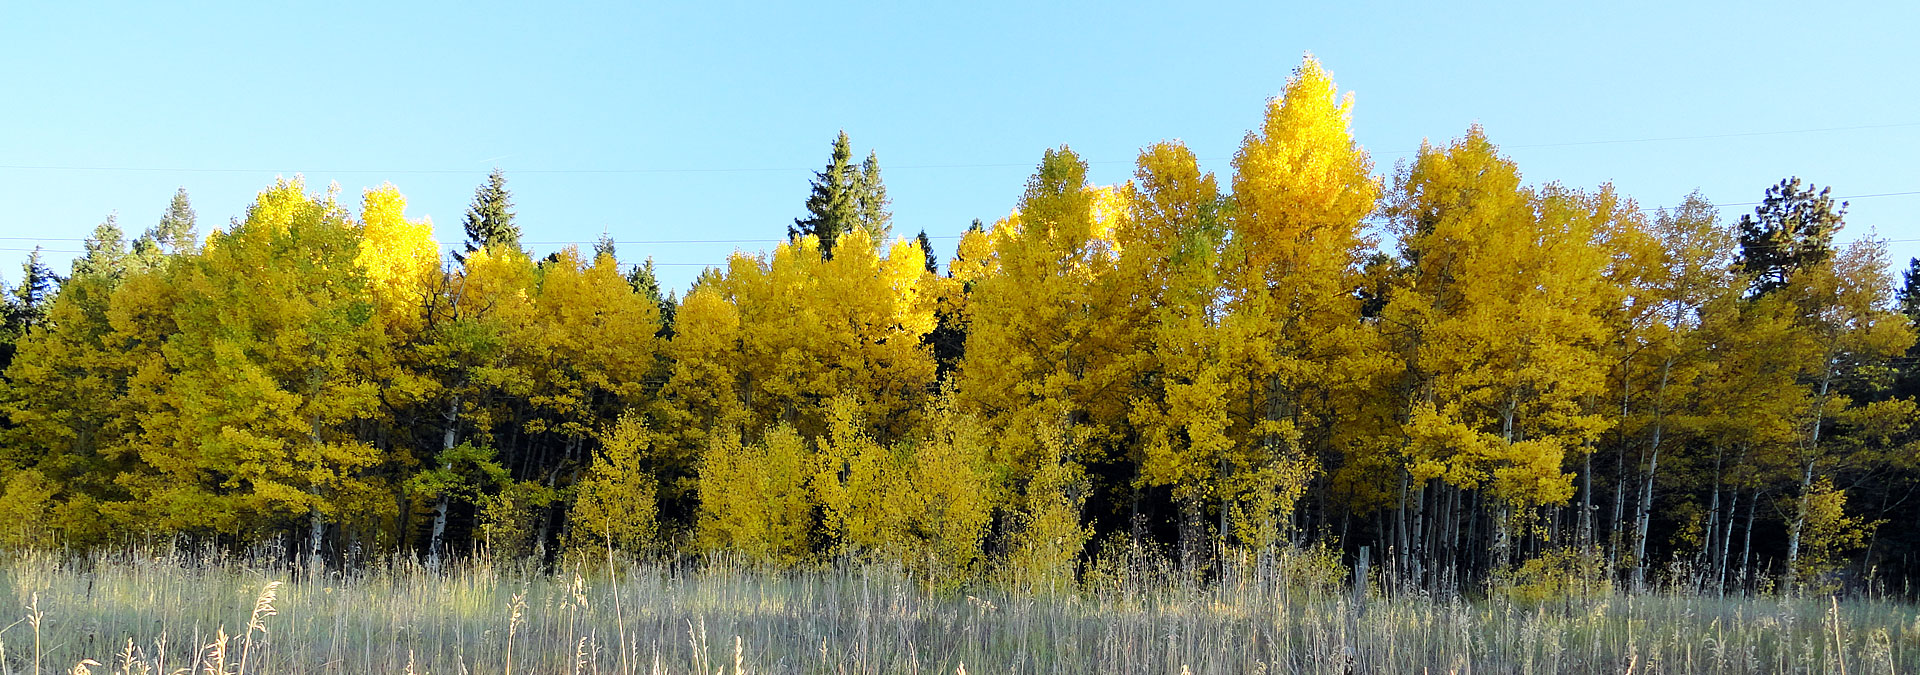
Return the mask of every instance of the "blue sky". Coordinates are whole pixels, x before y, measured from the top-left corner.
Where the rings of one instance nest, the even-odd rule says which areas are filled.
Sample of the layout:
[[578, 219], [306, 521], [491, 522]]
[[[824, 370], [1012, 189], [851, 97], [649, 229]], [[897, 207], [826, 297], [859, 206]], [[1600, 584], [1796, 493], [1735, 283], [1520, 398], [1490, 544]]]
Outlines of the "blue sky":
[[[243, 213], [253, 194], [281, 175], [303, 174], [314, 187], [336, 182], [355, 204], [361, 190], [390, 180], [410, 198], [410, 215], [431, 217], [442, 241], [458, 241], [461, 211], [491, 167], [506, 169], [526, 239], [540, 252], [610, 233], [619, 241], [778, 239], [801, 210], [810, 177], [843, 127], [860, 153], [877, 150], [893, 202], [896, 234], [952, 237], [972, 221], [1005, 215], [1044, 148], [1066, 143], [1091, 161], [1096, 182], [1124, 181], [1141, 146], [1180, 138], [1225, 179], [1231, 154], [1308, 50], [1356, 97], [1355, 134], [1384, 174], [1427, 138], [1443, 143], [1479, 121], [1532, 181], [1590, 187], [1609, 181], [1648, 207], [1674, 203], [1696, 187], [1717, 203], [1757, 202], [1766, 187], [1793, 174], [1847, 195], [1920, 192], [1920, 41], [1911, 36], [1920, 14], [1905, 3], [1511, 3], [1406, 9], [1383, 3], [1195, 3], [973, 3], [596, 5], [592, 4], [360, 3], [131, 4], [18, 2], [0, 5], [0, 231], [2, 249], [46, 247], [62, 271], [78, 241], [111, 212], [132, 233], [155, 222], [176, 186], [189, 189], [205, 231]], [[676, 289], [732, 251], [768, 248], [772, 242], [620, 245], [623, 260], [653, 256]], [[1853, 199], [1846, 240], [1872, 229], [1889, 240], [1920, 239], [1920, 194]], [[23, 251], [2, 250], [0, 272], [14, 280]], [[1920, 253], [1920, 241], [1894, 241], [1897, 263]]]

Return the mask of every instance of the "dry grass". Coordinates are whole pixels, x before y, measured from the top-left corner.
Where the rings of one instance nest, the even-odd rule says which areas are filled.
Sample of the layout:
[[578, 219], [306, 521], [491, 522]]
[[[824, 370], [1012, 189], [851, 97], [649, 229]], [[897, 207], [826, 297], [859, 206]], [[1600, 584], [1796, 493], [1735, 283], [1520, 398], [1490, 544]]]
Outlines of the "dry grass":
[[1264, 673], [1424, 672], [1625, 673], [1920, 672], [1920, 612], [1912, 605], [1879, 601], [1732, 599], [1656, 595], [1537, 605], [1375, 597], [1358, 609], [1345, 590], [1283, 565], [1231, 574], [1223, 584], [1202, 587], [1150, 566], [1108, 568], [1089, 589], [1022, 595], [989, 585], [937, 591], [893, 567], [850, 565], [774, 574], [723, 562], [690, 567], [623, 563], [541, 575], [481, 564], [437, 575], [409, 564], [392, 564], [349, 575], [317, 574], [232, 560], [123, 554], [62, 563], [47, 555], [0, 559], [0, 598], [20, 619], [0, 632], [0, 672], [251, 673], [946, 673], [965, 672]]

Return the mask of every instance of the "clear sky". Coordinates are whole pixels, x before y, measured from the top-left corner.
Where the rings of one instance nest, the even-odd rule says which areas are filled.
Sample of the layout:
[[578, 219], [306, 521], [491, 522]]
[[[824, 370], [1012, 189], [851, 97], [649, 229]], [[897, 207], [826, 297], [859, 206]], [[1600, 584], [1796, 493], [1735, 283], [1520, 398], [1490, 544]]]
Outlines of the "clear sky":
[[[1610, 181], [1645, 206], [1671, 205], [1696, 188], [1718, 204], [1756, 202], [1766, 187], [1791, 174], [1849, 195], [1920, 192], [1920, 41], [1912, 3], [1524, 3], [1404, 8], [1391, 3], [970, 3], [591, 5], [552, 3], [0, 3], [0, 238], [0, 273], [15, 282], [22, 249], [43, 244], [62, 272], [81, 238], [111, 212], [131, 234], [156, 222], [177, 186], [189, 190], [204, 232], [238, 215], [275, 176], [301, 173], [317, 188], [336, 181], [352, 204], [364, 188], [393, 181], [445, 242], [459, 241], [461, 212], [490, 168], [506, 170], [526, 240], [538, 253], [610, 233], [619, 241], [778, 239], [795, 216], [837, 130], [849, 131], [858, 154], [876, 149], [893, 202], [896, 235], [928, 230], [945, 255], [968, 222], [1005, 215], [1044, 148], [1067, 143], [1089, 160], [1097, 183], [1124, 181], [1141, 146], [1181, 138], [1225, 180], [1234, 149], [1309, 50], [1356, 96], [1355, 135], [1385, 174], [1425, 138], [1444, 143], [1479, 121], [1532, 181], [1591, 187]], [[1920, 193], [1853, 199], [1844, 240], [1873, 230], [1890, 240], [1899, 264], [1919, 251]], [[656, 258], [675, 289], [735, 249], [761, 250], [773, 242], [621, 244], [622, 259]]]

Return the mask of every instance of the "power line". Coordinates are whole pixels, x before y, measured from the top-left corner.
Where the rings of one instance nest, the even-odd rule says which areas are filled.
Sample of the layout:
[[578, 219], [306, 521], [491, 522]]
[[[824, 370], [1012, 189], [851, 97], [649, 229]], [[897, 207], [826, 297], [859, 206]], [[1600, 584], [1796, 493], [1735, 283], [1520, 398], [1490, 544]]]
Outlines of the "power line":
[[[184, 167], [155, 167], [96, 165], [10, 164], [0, 166], [0, 170], [29, 171], [188, 173], [242, 173], [385, 174], [422, 175], [439, 174], [485, 174], [493, 169], [311, 169], [301, 170], [258, 168]], [[1920, 126], [1920, 121], [1899, 123], [1712, 134], [1506, 145], [1499, 146], [1505, 149], [1527, 149], [1719, 139], [1913, 127]], [[516, 169], [514, 174], [649, 174], [700, 173], [776, 173], [817, 171], [818, 167], [626, 167], [610, 168]], [[886, 170], [934, 170], [1033, 167], [1033, 162], [913, 164], [889, 166]], [[1126, 164], [1135, 160], [1087, 160], [1088, 164]], [[1419, 149], [1382, 152], [1378, 154], [1415, 154]], [[1227, 161], [1230, 157], [1209, 157], [1200, 161]]]

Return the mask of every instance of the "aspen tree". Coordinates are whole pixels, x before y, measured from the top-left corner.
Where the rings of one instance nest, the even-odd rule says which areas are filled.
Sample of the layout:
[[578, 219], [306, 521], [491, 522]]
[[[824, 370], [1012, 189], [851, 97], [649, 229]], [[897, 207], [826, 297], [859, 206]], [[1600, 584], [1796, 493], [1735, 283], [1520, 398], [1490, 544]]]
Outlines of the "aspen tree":
[[1784, 590], [1792, 595], [1802, 574], [1800, 554], [1807, 525], [1823, 497], [1814, 480], [1821, 465], [1830, 462], [1828, 443], [1822, 434], [1831, 417], [1846, 412], [1855, 403], [1835, 387], [1839, 378], [1878, 365], [1914, 344], [1913, 328], [1907, 318], [1891, 307], [1892, 283], [1884, 242], [1869, 238], [1854, 242], [1831, 259], [1792, 272], [1781, 292], [1796, 306], [1799, 322], [1811, 346], [1810, 359], [1802, 370], [1811, 401], [1799, 421], [1802, 430], [1791, 452], [1792, 465], [1798, 470], [1797, 501], [1789, 526]]
[[1414, 381], [1408, 409], [1408, 473], [1417, 486], [1436, 479], [1464, 490], [1484, 490], [1493, 502], [1491, 554], [1497, 570], [1511, 561], [1513, 530], [1535, 506], [1562, 503], [1572, 495], [1571, 476], [1561, 471], [1565, 457], [1604, 431], [1606, 420], [1582, 405], [1605, 381], [1598, 349], [1606, 334], [1601, 322], [1605, 252], [1597, 244], [1605, 208], [1590, 197], [1551, 186], [1534, 193], [1521, 187], [1518, 172], [1475, 127], [1445, 149], [1424, 147], [1415, 162], [1398, 176], [1392, 214], [1412, 273], [1405, 287], [1396, 290], [1383, 318], [1401, 328], [1400, 342]]
[[585, 474], [574, 487], [575, 497], [569, 512], [567, 539], [572, 549], [589, 554], [604, 547], [630, 553], [642, 553], [654, 544], [657, 531], [657, 487], [646, 461], [652, 436], [641, 416], [629, 411], [598, 434], [599, 446]]
[[522, 252], [505, 246], [485, 246], [463, 256], [459, 268], [438, 274], [422, 319], [420, 339], [409, 342], [406, 361], [418, 378], [419, 398], [430, 409], [421, 413], [439, 437], [422, 439], [423, 468], [408, 482], [412, 496], [432, 504], [426, 549], [429, 566], [439, 565], [454, 500], [473, 501], [486, 490], [496, 489], [507, 471], [498, 461], [494, 432], [511, 421], [510, 398], [530, 386], [516, 339], [533, 320], [534, 267]]
[[127, 273], [125, 245], [111, 217], [87, 241], [85, 254], [73, 262], [73, 272], [48, 302], [45, 319], [15, 343], [15, 357], [5, 370], [4, 389], [0, 389], [0, 415], [10, 422], [0, 435], [0, 476], [8, 476], [8, 490], [0, 500], [17, 513], [30, 508], [44, 536], [58, 536], [67, 543], [88, 544], [107, 534], [99, 513], [99, 502], [126, 500], [113, 481], [131, 459], [122, 447], [131, 428], [122, 405], [128, 372], [124, 361], [109, 345], [112, 328], [110, 316], [111, 302]]
[[1609, 271], [1610, 283], [1620, 290], [1616, 309], [1610, 313], [1612, 351], [1620, 355], [1616, 367], [1620, 384], [1620, 418], [1615, 431], [1622, 444], [1643, 448], [1644, 468], [1639, 476], [1628, 540], [1633, 568], [1632, 588], [1643, 589], [1647, 564], [1646, 547], [1663, 451], [1685, 445], [1669, 441], [1670, 435], [1684, 438], [1698, 434], [1703, 426], [1697, 387], [1710, 376], [1711, 341], [1700, 333], [1704, 313], [1735, 286], [1731, 268], [1734, 241], [1731, 231], [1719, 225], [1713, 207], [1695, 194], [1674, 211], [1661, 211], [1651, 224], [1640, 220], [1630, 202], [1610, 201], [1608, 244], [1616, 258]]
[[1229, 296], [1225, 328], [1230, 346], [1229, 359], [1244, 377], [1232, 384], [1239, 433], [1234, 456], [1220, 463], [1223, 481], [1238, 469], [1246, 479], [1231, 491], [1246, 501], [1244, 531], [1259, 534], [1251, 543], [1268, 546], [1289, 523], [1295, 505], [1321, 464], [1377, 446], [1382, 429], [1367, 420], [1362, 400], [1391, 366], [1373, 328], [1361, 320], [1360, 267], [1371, 244], [1363, 222], [1372, 212], [1381, 189], [1367, 154], [1351, 136], [1352, 95], [1341, 96], [1330, 75], [1309, 54], [1289, 80], [1283, 94], [1269, 103], [1261, 128], [1247, 136], [1235, 158], [1226, 284]]
[[1139, 342], [1148, 361], [1140, 366], [1151, 374], [1143, 394], [1134, 399], [1128, 419], [1141, 438], [1136, 460], [1143, 484], [1171, 486], [1180, 507], [1181, 553], [1185, 562], [1204, 548], [1199, 537], [1205, 503], [1233, 494], [1221, 481], [1235, 443], [1229, 411], [1237, 368], [1224, 357], [1234, 348], [1225, 344], [1219, 320], [1221, 299], [1220, 248], [1226, 235], [1220, 193], [1212, 174], [1202, 174], [1193, 153], [1177, 143], [1159, 143], [1141, 152], [1134, 179], [1125, 189], [1131, 215], [1115, 231], [1121, 253], [1116, 274], [1123, 282], [1137, 284], [1129, 319], [1141, 325]]
[[[977, 263], [989, 272], [975, 280], [967, 311], [969, 328], [963, 360], [956, 379], [964, 406], [1006, 428], [1037, 428], [1064, 417], [1076, 461], [1103, 457], [1127, 415], [1127, 396], [1108, 395], [1133, 375], [1129, 361], [1131, 326], [1109, 320], [1108, 310], [1125, 306], [1115, 300], [1113, 227], [1121, 214], [1117, 193], [1088, 186], [1085, 163], [1068, 149], [1047, 150], [1015, 213], [996, 223], [987, 238], [994, 247], [990, 259]], [[1048, 452], [1022, 434], [1012, 434], [1002, 443], [1002, 455], [1025, 476], [1049, 461]]]
[[354, 424], [375, 414], [379, 394], [366, 369], [369, 354], [385, 348], [378, 324], [373, 320], [373, 300], [365, 270], [356, 264], [361, 238], [333, 197], [309, 197], [297, 177], [266, 189], [232, 231], [213, 234], [202, 257], [182, 275], [183, 298], [176, 312], [180, 332], [168, 342], [168, 356], [179, 368], [171, 387], [182, 397], [179, 444], [195, 447], [192, 469], [211, 492], [226, 496], [227, 513], [207, 524], [241, 525], [232, 519], [243, 514], [264, 516], [303, 515], [307, 521], [307, 556], [317, 564], [328, 523], [352, 515], [377, 492], [361, 473], [381, 460], [378, 452], [353, 434]]
[[703, 551], [736, 553], [754, 561], [780, 566], [792, 566], [809, 555], [809, 534], [813, 527], [812, 506], [807, 487], [811, 456], [804, 439], [790, 427], [781, 424], [765, 432], [757, 442], [744, 442], [736, 429], [717, 429], [709, 437], [709, 445], [701, 456], [698, 483], [699, 506], [695, 535]]

